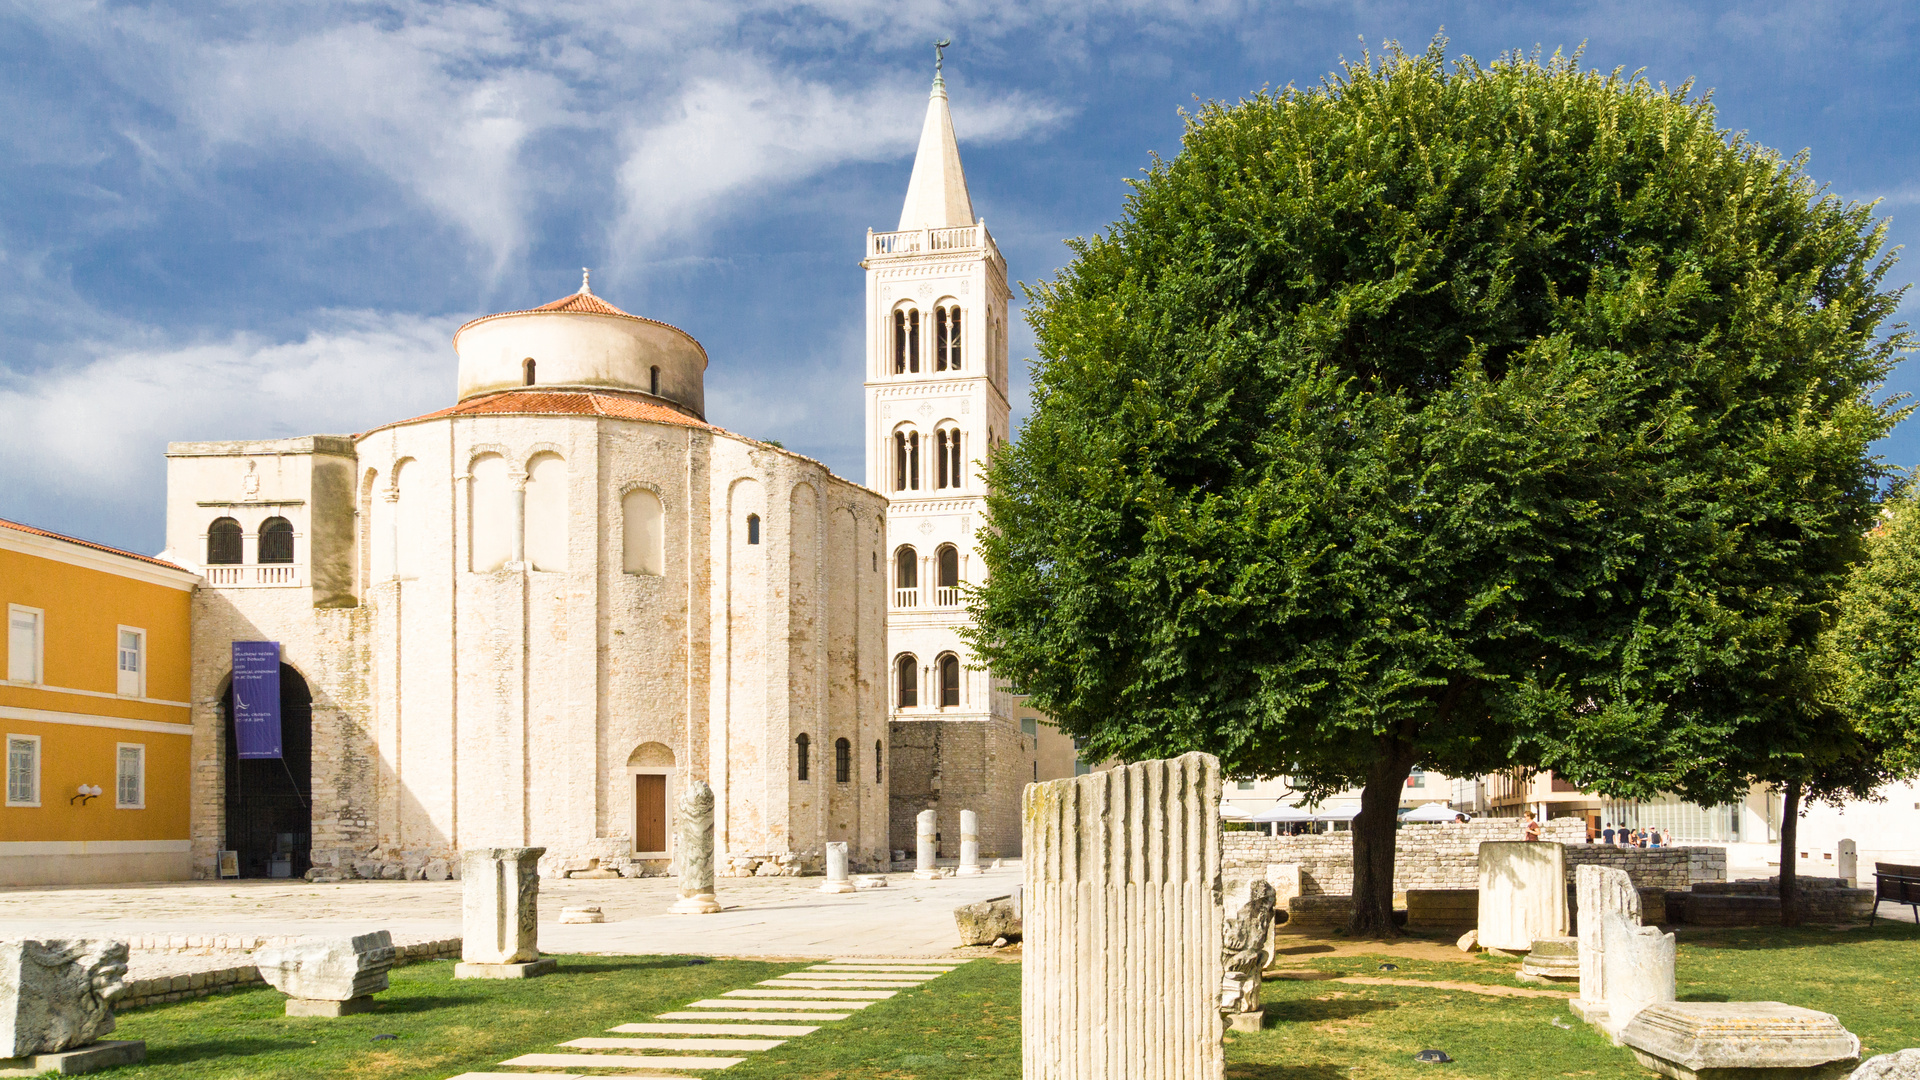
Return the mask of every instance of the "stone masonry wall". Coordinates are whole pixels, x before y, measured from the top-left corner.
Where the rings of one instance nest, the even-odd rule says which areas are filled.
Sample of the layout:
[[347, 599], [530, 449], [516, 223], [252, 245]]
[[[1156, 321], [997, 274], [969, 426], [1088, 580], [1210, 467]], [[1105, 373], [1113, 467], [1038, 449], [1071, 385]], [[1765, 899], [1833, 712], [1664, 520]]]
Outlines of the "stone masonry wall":
[[1017, 857], [1021, 852], [1020, 799], [1031, 771], [1032, 742], [1011, 725], [997, 720], [926, 721], [891, 721], [890, 835], [893, 849], [912, 853], [915, 846], [915, 815], [928, 808], [936, 810], [940, 857], [959, 856], [959, 813], [971, 809], [979, 815], [980, 853], [984, 858]]
[[[1484, 818], [1465, 824], [1407, 824], [1399, 828], [1396, 846], [1395, 892], [1411, 889], [1477, 889], [1478, 846], [1481, 842], [1521, 839], [1521, 820]], [[1694, 881], [1725, 880], [1726, 856], [1723, 848], [1633, 849], [1585, 843], [1585, 824], [1575, 818], [1553, 819], [1544, 824], [1545, 839], [1566, 844], [1569, 882], [1575, 866], [1583, 864], [1614, 866], [1626, 871], [1639, 886], [1685, 889]], [[1351, 832], [1273, 837], [1249, 831], [1229, 831], [1223, 835], [1223, 857], [1227, 867], [1250, 867], [1276, 863], [1297, 863], [1301, 866], [1303, 895], [1349, 895], [1353, 881]]]

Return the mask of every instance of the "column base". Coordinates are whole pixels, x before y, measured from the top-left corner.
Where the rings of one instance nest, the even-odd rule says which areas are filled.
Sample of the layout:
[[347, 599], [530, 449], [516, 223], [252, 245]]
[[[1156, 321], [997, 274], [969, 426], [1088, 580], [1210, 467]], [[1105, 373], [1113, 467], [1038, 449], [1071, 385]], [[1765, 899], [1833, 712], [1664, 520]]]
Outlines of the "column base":
[[455, 979], [523, 979], [541, 976], [556, 971], [558, 966], [557, 958], [542, 957], [535, 960], [521, 963], [500, 964], [460, 962], [455, 965]]
[[916, 869], [913, 875], [916, 879], [925, 880], [934, 880], [943, 876], [938, 869]]
[[668, 910], [668, 914], [696, 915], [718, 913], [723, 910], [714, 894], [699, 894], [694, 896], [683, 897], [674, 903]]
[[962, 865], [955, 871], [958, 876], [974, 876], [983, 874], [984, 870], [977, 865]]
[[361, 996], [342, 1001], [335, 1000], [289, 998], [285, 1005], [285, 1015], [292, 1017], [340, 1017], [373, 1011], [374, 1003], [372, 996]]
[[0, 1059], [0, 1077], [26, 1077], [39, 1076], [49, 1072], [60, 1075], [77, 1075], [128, 1064], [143, 1062], [146, 1058], [146, 1044], [144, 1040], [103, 1040], [88, 1045], [59, 1052]]
[[835, 894], [850, 893], [856, 891], [856, 887], [851, 881], [845, 880], [829, 881], [819, 886], [818, 891], [825, 893]]

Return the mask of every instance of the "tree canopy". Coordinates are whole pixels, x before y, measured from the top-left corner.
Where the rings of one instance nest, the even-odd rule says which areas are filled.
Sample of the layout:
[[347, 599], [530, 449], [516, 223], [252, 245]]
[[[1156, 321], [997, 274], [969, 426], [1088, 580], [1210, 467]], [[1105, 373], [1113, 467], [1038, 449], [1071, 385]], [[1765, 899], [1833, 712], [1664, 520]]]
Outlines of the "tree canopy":
[[1313, 795], [1366, 784], [1356, 848], [1357, 893], [1377, 894], [1381, 838], [1390, 894], [1392, 807], [1412, 765], [1466, 777], [1506, 768], [1551, 768], [1580, 785], [1622, 795], [1731, 796], [1726, 746], [1807, 731], [1818, 634], [1874, 515], [1885, 470], [1868, 451], [1898, 412], [1872, 395], [1908, 338], [1883, 326], [1899, 302], [1872, 208], [1829, 196], [1792, 160], [1719, 128], [1710, 98], [1553, 55], [1448, 64], [1438, 39], [1421, 55], [1390, 48], [1312, 86], [1206, 105], [1188, 117], [1181, 153], [1146, 170], [1106, 234], [1071, 242], [1073, 262], [1028, 292], [1038, 352], [1031, 414], [1018, 440], [993, 456], [983, 554], [990, 576], [973, 600], [973, 648], [1096, 756], [1130, 759], [1206, 749], [1236, 775], [1290, 775]]

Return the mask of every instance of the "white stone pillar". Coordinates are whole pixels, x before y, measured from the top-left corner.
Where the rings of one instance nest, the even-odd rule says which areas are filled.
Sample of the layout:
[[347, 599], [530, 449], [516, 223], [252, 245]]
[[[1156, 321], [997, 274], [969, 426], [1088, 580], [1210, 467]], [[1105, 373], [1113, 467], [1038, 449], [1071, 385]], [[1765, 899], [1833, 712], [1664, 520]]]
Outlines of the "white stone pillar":
[[960, 827], [961, 831], [959, 865], [956, 873], [960, 875], [978, 875], [983, 872], [979, 864], [978, 821], [976, 812], [963, 809], [960, 813]]
[[1023, 798], [1025, 884], [1022, 907], [1025, 959], [1022, 986], [1023, 1077], [1027, 1080], [1216, 1080], [1223, 1076], [1222, 1023], [1217, 1004], [1224, 979], [1219, 762], [1209, 755], [1189, 754], [1173, 760], [1143, 762], [1083, 776], [1028, 785]]
[[527, 978], [555, 971], [558, 961], [540, 956], [537, 943], [538, 861], [547, 849], [540, 847], [467, 849], [462, 852], [463, 921], [462, 963], [456, 965], [455, 978]]
[[935, 810], [929, 809], [919, 813], [916, 818], [916, 856], [915, 877], [921, 879], [932, 879], [938, 877], [936, 866], [937, 837], [937, 815]]
[[1837, 876], [1844, 881], [1847, 888], [1858, 888], [1858, 863], [1856, 842], [1851, 839], [1842, 839], [1838, 842], [1837, 863]]
[[720, 912], [722, 908], [715, 895], [715, 802], [712, 788], [705, 781], [696, 779], [688, 782], [682, 789], [677, 807], [681, 826], [681, 837], [677, 853], [681, 866], [681, 882], [679, 898], [668, 912], [676, 914], [707, 914]]
[[1569, 924], [1566, 889], [1564, 845], [1542, 841], [1489, 841], [1479, 844], [1478, 936], [1481, 946], [1522, 953], [1530, 951], [1535, 940], [1566, 936]]
[[1620, 1045], [1620, 1035], [1637, 1014], [1648, 1006], [1676, 1001], [1675, 938], [1673, 934], [1663, 934], [1656, 928], [1631, 924], [1622, 914], [1608, 914], [1601, 919], [1600, 931], [1604, 942], [1604, 982], [1606, 998], [1606, 1019], [1596, 1021]]
[[832, 894], [849, 893], [856, 891], [854, 886], [848, 878], [848, 844], [836, 841], [826, 843], [826, 882], [819, 887], [819, 891]]
[[1620, 915], [1633, 925], [1640, 926], [1642, 915], [1639, 895], [1628, 874], [1622, 869], [1582, 864], [1575, 869], [1580, 973], [1579, 995], [1573, 1006], [1574, 1013], [1591, 1022], [1603, 1023], [1596, 1015], [1605, 1011], [1604, 955], [1605, 945], [1602, 927], [1608, 915]]

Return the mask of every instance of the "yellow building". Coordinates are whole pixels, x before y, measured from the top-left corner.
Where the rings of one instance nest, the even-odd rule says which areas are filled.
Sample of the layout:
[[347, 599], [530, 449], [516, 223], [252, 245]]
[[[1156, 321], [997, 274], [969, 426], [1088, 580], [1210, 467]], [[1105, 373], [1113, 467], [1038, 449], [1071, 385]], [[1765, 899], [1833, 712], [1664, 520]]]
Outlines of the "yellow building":
[[0, 725], [6, 764], [4, 802], [0, 804], [0, 885], [176, 880], [190, 878], [189, 806], [190, 740], [189, 708], [190, 600], [199, 576], [163, 561], [0, 520], [0, 602], [6, 609], [5, 681], [0, 683]]

